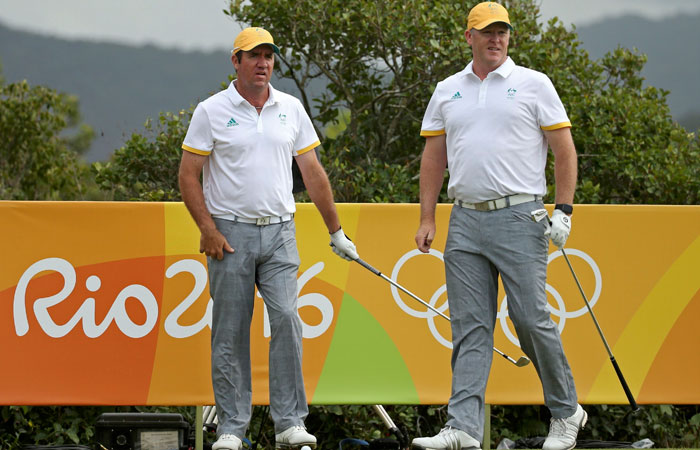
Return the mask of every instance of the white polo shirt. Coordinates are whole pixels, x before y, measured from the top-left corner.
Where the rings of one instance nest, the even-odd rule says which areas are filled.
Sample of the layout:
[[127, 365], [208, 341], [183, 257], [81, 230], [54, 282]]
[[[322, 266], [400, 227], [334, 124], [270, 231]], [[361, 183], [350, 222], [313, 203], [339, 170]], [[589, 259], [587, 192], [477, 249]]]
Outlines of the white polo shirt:
[[292, 191], [293, 183], [291, 167], [293, 156], [300, 155], [319, 146], [320, 142], [309, 117], [299, 100], [292, 96], [276, 90], [270, 85], [268, 99], [260, 113], [239, 94], [232, 81], [228, 88], [199, 103], [194, 112], [182, 148], [193, 153], [209, 156], [203, 168], [203, 190], [207, 208], [213, 217], [227, 217], [234, 216], [251, 219], [268, 216], [281, 216], [295, 212], [295, 203]]
[[553, 85], [546, 75], [517, 65], [509, 58], [482, 82], [472, 69], [472, 62], [462, 71], [438, 83], [426, 110], [421, 128], [421, 136], [425, 137], [446, 134], [448, 166], [449, 170], [448, 197], [468, 202], [480, 202], [520, 193], [542, 195], [546, 193], [545, 169], [548, 146], [543, 130], [551, 130], [571, 126], [569, 119]]

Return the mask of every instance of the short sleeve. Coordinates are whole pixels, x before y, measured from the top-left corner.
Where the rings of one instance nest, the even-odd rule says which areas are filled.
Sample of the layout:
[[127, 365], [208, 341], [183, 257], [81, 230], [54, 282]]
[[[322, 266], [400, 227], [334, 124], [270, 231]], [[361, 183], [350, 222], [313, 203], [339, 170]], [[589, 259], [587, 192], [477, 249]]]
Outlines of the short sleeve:
[[310, 118], [304, 109], [301, 103], [297, 100], [296, 102], [298, 114], [299, 130], [297, 137], [294, 143], [293, 155], [297, 156], [315, 148], [320, 145], [320, 141]]
[[184, 150], [201, 155], [209, 155], [213, 149], [214, 144], [212, 134], [211, 126], [208, 115], [205, 109], [200, 102], [194, 110], [182, 147]]
[[560, 99], [552, 82], [546, 75], [542, 75], [542, 81], [537, 98], [537, 107], [538, 123], [541, 129], [546, 130], [552, 130], [571, 126], [571, 124], [563, 104]]
[[438, 99], [439, 97], [438, 92], [440, 87], [439, 83], [432, 95], [425, 112], [421, 126], [421, 131], [420, 135], [424, 137], [435, 136], [445, 134], [445, 122], [442, 114], [441, 103]]

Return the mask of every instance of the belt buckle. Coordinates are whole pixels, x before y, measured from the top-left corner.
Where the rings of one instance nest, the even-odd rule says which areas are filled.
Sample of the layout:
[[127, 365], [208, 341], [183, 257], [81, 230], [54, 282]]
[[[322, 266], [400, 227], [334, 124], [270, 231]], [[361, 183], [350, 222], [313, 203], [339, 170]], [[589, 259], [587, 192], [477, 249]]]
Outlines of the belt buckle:
[[256, 225], [258, 226], [269, 225], [271, 217], [269, 216], [265, 216], [267, 217], [261, 217], [256, 219]]
[[476, 203], [472, 204], [474, 205], [474, 209], [478, 211], [488, 211], [491, 209], [489, 204], [490, 202], [491, 201], [486, 201], [484, 202]]

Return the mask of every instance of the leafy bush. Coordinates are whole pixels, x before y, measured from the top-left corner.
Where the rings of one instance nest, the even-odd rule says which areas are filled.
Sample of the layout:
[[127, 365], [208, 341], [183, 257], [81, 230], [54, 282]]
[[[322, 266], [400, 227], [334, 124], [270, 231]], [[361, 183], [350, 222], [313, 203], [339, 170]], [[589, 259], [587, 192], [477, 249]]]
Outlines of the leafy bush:
[[[339, 202], [414, 202], [418, 200], [418, 169], [423, 142], [419, 135], [421, 117], [436, 82], [465, 66], [472, 52], [462, 38], [465, 14], [476, 1], [405, 0], [399, 4], [366, 0], [326, 1], [297, 0], [294, 4], [281, 0], [231, 1], [227, 13], [240, 22], [264, 25], [287, 48], [277, 67], [280, 74], [294, 80], [318, 130], [328, 130], [322, 157]], [[598, 61], [591, 61], [575, 35], [554, 18], [544, 26], [538, 25], [539, 8], [535, 0], [512, 0], [505, 2], [516, 25], [510, 53], [517, 63], [549, 74], [568, 110], [579, 155], [578, 203], [698, 204], [700, 189], [700, 137], [672, 123], [664, 90], [643, 86], [640, 74], [646, 58], [627, 49], [617, 49]], [[91, 195], [77, 153], [88, 146], [90, 130], [78, 124], [77, 100], [25, 82], [0, 86], [0, 135], [12, 137], [0, 142], [0, 199], [79, 199]], [[182, 143], [192, 110], [161, 114], [156, 122], [148, 120], [143, 134], [135, 133], [107, 164], [93, 164], [96, 181], [107, 197], [116, 200], [168, 201], [180, 199], [177, 178]], [[700, 447], [700, 411], [697, 405], [647, 406], [633, 416], [625, 406], [588, 405], [589, 423], [580, 438], [633, 441], [646, 436], [662, 447]], [[0, 408], [0, 448], [16, 448], [23, 444], [90, 443], [98, 414], [116, 409], [107, 407], [47, 407], [7, 406]], [[306, 425], [330, 447], [344, 437], [375, 439], [386, 435], [386, 428], [368, 406], [313, 406]], [[546, 434], [549, 415], [543, 406], [492, 406], [492, 447], [502, 439]], [[397, 405], [386, 407], [393, 420], [411, 437], [435, 434], [447, 419], [445, 406]], [[274, 435], [266, 407], [258, 406], [250, 428], [253, 439], [261, 448], [270, 447]], [[328, 89], [314, 95], [309, 87], [322, 78]], [[192, 424], [194, 408], [166, 409], [183, 412]], [[115, 410], [155, 411], [159, 408], [119, 408]], [[548, 179], [552, 180], [552, 161], [548, 161]], [[66, 138], [64, 129], [78, 130]], [[348, 118], [338, 127], [338, 117]]]
[[0, 410], [0, 449], [7, 450], [19, 449], [26, 445], [59, 446], [79, 445], [92, 446], [96, 435], [96, 423], [101, 413], [109, 412], [173, 412], [180, 413], [190, 424], [194, 424], [194, 407], [140, 407], [124, 406], [117, 407], [109, 406], [2, 406]]
[[93, 136], [92, 130], [86, 125], [80, 123], [77, 98], [65, 95], [43, 86], [32, 86], [26, 81], [4, 84], [0, 78], [0, 136], [4, 137], [0, 141], [0, 199], [9, 200], [79, 200], [89, 195], [90, 178], [88, 165], [79, 160], [78, 154], [87, 148]]
[[[0, 449], [19, 449], [23, 445], [92, 445], [96, 431], [95, 424], [100, 414], [106, 412], [178, 412], [194, 427], [195, 419], [195, 407], [127, 407], [51, 406], [41, 407], [19, 406], [0, 407]], [[632, 413], [627, 405], [584, 405], [589, 415], [588, 426], [579, 434], [579, 439], [632, 442], [647, 438], [652, 440], [657, 448], [698, 448], [700, 444], [700, 405], [644, 405], [638, 413]], [[310, 414], [306, 421], [308, 429], [318, 437], [321, 448], [334, 448], [340, 440], [350, 437], [369, 441], [382, 438], [395, 438], [369, 405], [310, 405]], [[550, 413], [544, 406], [514, 406], [492, 405], [491, 410], [491, 449], [505, 438], [513, 440], [528, 437], [547, 436]], [[407, 438], [432, 435], [438, 432], [447, 419], [446, 405], [386, 405], [385, 409], [397, 426]], [[257, 449], [274, 448], [274, 431], [267, 406], [255, 406], [248, 436]], [[206, 433], [205, 442], [215, 441], [214, 433]]]
[[111, 195], [116, 201], [175, 201], [180, 200], [178, 181], [178, 173], [181, 154], [181, 148], [193, 110], [176, 113], [161, 113], [155, 124], [150, 118], [146, 123], [144, 136], [135, 132], [122, 148], [117, 150], [108, 163], [93, 163], [95, 178], [100, 188]]
[[[423, 140], [419, 135], [421, 119], [436, 82], [463, 68], [472, 56], [463, 34], [468, 11], [477, 1], [405, 0], [399, 5], [368, 0], [325, 1], [297, 0], [291, 8], [285, 0], [231, 1], [227, 13], [240, 22], [265, 26], [285, 48], [276, 67], [281, 76], [293, 79], [318, 128], [329, 131], [323, 155], [338, 200], [347, 202], [418, 201], [417, 178]], [[666, 101], [667, 91], [644, 86], [640, 74], [647, 57], [619, 48], [597, 61], [591, 61], [573, 29], [569, 30], [556, 18], [540, 26], [538, 2], [531, 0], [505, 0], [515, 27], [509, 52], [516, 63], [548, 74], [554, 83], [573, 123], [572, 133], [580, 156], [579, 185], [575, 199], [576, 203], [698, 204], [700, 188], [700, 145], [697, 134], [689, 133], [672, 121]], [[320, 78], [328, 87], [321, 93], [313, 92]], [[550, 154], [548, 180], [552, 180], [553, 162]], [[546, 200], [553, 201], [553, 185]], [[440, 201], [447, 201], [444, 188]]]

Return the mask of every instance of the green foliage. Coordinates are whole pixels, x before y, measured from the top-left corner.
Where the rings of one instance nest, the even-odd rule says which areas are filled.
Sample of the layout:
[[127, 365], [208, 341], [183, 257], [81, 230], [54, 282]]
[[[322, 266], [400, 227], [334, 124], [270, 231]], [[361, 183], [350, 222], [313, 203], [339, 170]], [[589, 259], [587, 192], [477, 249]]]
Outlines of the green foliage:
[[21, 406], [5, 406], [0, 409], [0, 448], [7, 449], [20, 448], [21, 445], [31, 444], [44, 445], [73, 445], [91, 442], [95, 432], [94, 422], [99, 414], [107, 409], [100, 407], [67, 407], [51, 406], [43, 407]]
[[[194, 427], [195, 419], [195, 407], [137, 407], [41, 406], [0, 406], [0, 449], [19, 449], [23, 445], [91, 445], [96, 432], [95, 424], [100, 414], [106, 412], [178, 412]], [[588, 426], [579, 434], [579, 439], [609, 441], [635, 442], [644, 438], [652, 439], [656, 448], [698, 448], [700, 444], [700, 405], [644, 405], [638, 413], [632, 413], [628, 405], [584, 405], [589, 415]], [[342, 439], [352, 437], [369, 441], [393, 436], [369, 405], [311, 405], [306, 424], [309, 430], [321, 438], [322, 448], [333, 448]], [[491, 410], [491, 448], [495, 448], [501, 440], [547, 435], [550, 414], [544, 406], [514, 406], [492, 405]], [[436, 434], [448, 419], [445, 405], [386, 405], [385, 409], [402, 433], [409, 438]], [[255, 406], [248, 434], [256, 449], [274, 448], [274, 430], [267, 406]], [[213, 433], [205, 433], [205, 442], [213, 442], [216, 438]]]
[[135, 132], [121, 149], [116, 150], [110, 161], [104, 164], [100, 163], [93, 164], [96, 180], [100, 188], [113, 196], [114, 200], [123, 201], [180, 201], [180, 194], [178, 184], [178, 171], [181, 154], [181, 147], [193, 110], [183, 111], [176, 114], [162, 112], [155, 124], [149, 119], [145, 124], [146, 136]]
[[[554, 65], [540, 69], [551, 74], [574, 124], [573, 133], [579, 153], [579, 190], [575, 199], [581, 203], [698, 204], [700, 189], [700, 142], [697, 134], [689, 133], [673, 121], [665, 100], [667, 92], [651, 87], [642, 87], [643, 78], [639, 75], [647, 57], [619, 48], [597, 62], [579, 68], [562, 70]], [[548, 179], [553, 179], [553, 161], [549, 160]]]
[[[579, 433], [579, 439], [589, 440], [633, 442], [646, 438], [651, 439], [657, 448], [697, 448], [700, 444], [700, 405], [644, 405], [638, 413], [633, 413], [628, 405], [583, 405], [589, 415], [588, 425]], [[372, 411], [370, 406], [337, 406], [312, 406], [307, 421], [310, 430], [320, 436], [324, 436], [325, 442], [334, 443], [346, 437], [352, 437], [370, 440], [388, 436], [387, 428]], [[491, 448], [495, 448], [505, 437], [514, 441], [520, 438], [546, 436], [549, 428], [550, 412], [543, 405], [491, 405]], [[394, 405], [384, 407], [401, 431], [410, 438], [434, 435], [442, 428], [447, 420], [446, 405]]]
[[96, 433], [96, 423], [101, 413], [110, 412], [167, 412], [180, 413], [189, 423], [194, 424], [195, 407], [181, 407], [125, 406], [116, 407], [108, 406], [1, 406], [0, 411], [0, 449], [9, 450], [19, 449], [26, 445], [55, 446], [64, 446], [78, 445], [89, 446], [93, 444]]
[[[297, 1], [291, 6], [284, 0], [230, 1], [227, 13], [240, 22], [264, 26], [269, 29], [286, 50], [276, 66], [280, 76], [293, 80], [301, 93], [301, 97], [317, 128], [325, 132], [323, 158], [337, 202], [418, 202], [418, 175], [423, 139], [418, 135], [423, 112], [436, 83], [465, 66], [472, 53], [463, 36], [465, 16], [475, 1], [411, 0], [398, 4], [360, 0]], [[539, 8], [533, 0], [513, 0], [506, 2], [516, 27], [511, 40], [510, 54], [517, 63], [549, 74], [569, 112], [579, 156], [579, 180], [576, 203], [697, 204], [700, 190], [700, 138], [673, 123], [666, 102], [667, 92], [643, 85], [640, 73], [647, 58], [620, 47], [597, 61], [591, 61], [575, 34], [555, 18], [543, 26], [538, 24]], [[177, 175], [181, 143], [192, 111], [160, 115], [157, 130], [149, 120], [144, 134], [135, 133], [106, 165], [94, 164], [98, 184], [118, 200], [178, 200]], [[553, 181], [553, 157], [547, 168], [547, 179]], [[324, 81], [326, 89], [314, 95], [319, 79]], [[546, 201], [553, 202], [555, 186], [551, 185]], [[447, 201], [444, 185], [441, 201]], [[303, 194], [297, 200], [308, 200]]]
[[[628, 405], [583, 405], [589, 415], [588, 425], [579, 433], [579, 439], [588, 440], [632, 442], [647, 438], [653, 441], [656, 448], [697, 448], [700, 444], [700, 405], [644, 405], [638, 413], [633, 413]], [[548, 409], [540, 405], [521, 406], [503, 405], [491, 405], [491, 448], [495, 448], [505, 437], [514, 441], [520, 438], [546, 436], [548, 432], [550, 416]], [[447, 419], [445, 406], [386, 406], [387, 411], [398, 427], [411, 438], [436, 434], [444, 425]], [[386, 433], [386, 428], [380, 423], [370, 420], [362, 422], [363, 418], [358, 417], [359, 422], [367, 424], [364, 428], [358, 426], [350, 436], [371, 439], [379, 433]], [[345, 415], [354, 415], [354, 407], [342, 407]], [[316, 412], [313, 407], [308, 423]]]
[[336, 200], [357, 201], [381, 203], [404, 203], [415, 202], [418, 197], [418, 178], [410, 172], [409, 165], [393, 164], [381, 160], [368, 157], [366, 161], [360, 161], [352, 162], [349, 156], [351, 151], [346, 148], [342, 149], [334, 148], [336, 152], [332, 160], [327, 155], [324, 165], [329, 177], [332, 181]]
[[[461, 66], [470, 52], [465, 40], [459, 38], [463, 32], [463, 22], [468, 10], [466, 2], [408, 0], [400, 3], [374, 2], [363, 0], [313, 2], [306, 0], [295, 2], [293, 6], [281, 0], [255, 2], [232, 1], [228, 13], [241, 22], [258, 24], [269, 29], [287, 51], [277, 66], [282, 77], [292, 78], [300, 90], [307, 110], [314, 110], [313, 121], [322, 129], [334, 123], [342, 112], [349, 111], [350, 120], [345, 131], [332, 140], [324, 141], [324, 163], [328, 168], [338, 201], [370, 202], [385, 201], [417, 201], [417, 179], [421, 142], [419, 136], [422, 114], [436, 82], [450, 74], [454, 67], [450, 62], [459, 59]], [[327, 81], [327, 89], [320, 95], [312, 97], [309, 88], [310, 83], [319, 78]], [[379, 184], [396, 176], [391, 187]]]
[[643, 406], [638, 413], [631, 412], [628, 406], [596, 405], [590, 405], [586, 407], [589, 414], [589, 422], [586, 434], [591, 439], [606, 440], [634, 441], [647, 437], [655, 443], [655, 447], [666, 448], [698, 448], [700, 444], [700, 405], [651, 405]]
[[[293, 79], [316, 126], [325, 132], [323, 160], [339, 201], [366, 202], [414, 202], [418, 200], [418, 170], [423, 140], [418, 136], [422, 115], [436, 83], [464, 67], [472, 54], [463, 36], [467, 12], [476, 0], [406, 0], [402, 2], [375, 2], [367, 0], [284, 1], [280, 0], [231, 1], [227, 13], [238, 21], [267, 27], [286, 52], [277, 67], [281, 75]], [[617, 49], [598, 61], [591, 61], [574, 33], [555, 19], [538, 26], [539, 9], [535, 0], [511, 0], [506, 2], [516, 29], [511, 40], [511, 55], [518, 64], [549, 74], [570, 115], [579, 158], [578, 203], [642, 203], [697, 204], [700, 187], [699, 135], [685, 131], [671, 120], [664, 91], [643, 85], [640, 73], [646, 57], [624, 49]], [[88, 147], [92, 131], [79, 123], [76, 99], [24, 82], [0, 86], [0, 199], [79, 199], [91, 196], [85, 170], [76, 153]], [[94, 176], [104, 196], [118, 200], [172, 201], [180, 199], [177, 183], [180, 149], [192, 110], [161, 114], [156, 122], [146, 121], [144, 134], [135, 133], [107, 164], [93, 164]], [[646, 436], [662, 447], [699, 447], [700, 411], [697, 406], [648, 406], [632, 416], [624, 406], [588, 406], [590, 421], [581, 438], [634, 441]], [[107, 407], [30, 407], [7, 406], [0, 408], [0, 448], [14, 448], [24, 443], [55, 444], [89, 442], [94, 433], [94, 421]], [[332, 445], [345, 437], [373, 439], [387, 435], [386, 428], [367, 406], [314, 405], [306, 425]], [[546, 434], [549, 413], [541, 406], [493, 406], [492, 411], [492, 447], [504, 437], [515, 438]], [[435, 434], [447, 419], [445, 406], [387, 406], [388, 412], [409, 437]], [[260, 447], [270, 447], [274, 435], [266, 408], [258, 406], [249, 430]], [[328, 88], [316, 96], [309, 87], [321, 78]], [[552, 180], [552, 160], [547, 167], [548, 180]], [[194, 424], [190, 407], [185, 417]]]
[[41, 86], [31, 86], [25, 81], [9, 84], [0, 84], [0, 136], [4, 136], [0, 143], [0, 199], [11, 200], [75, 200], [82, 199], [89, 195], [89, 168], [80, 160], [77, 153], [86, 150], [94, 134], [89, 126], [80, 123], [77, 99]]
[[[318, 437], [320, 448], [335, 448], [340, 441], [346, 438], [354, 438], [369, 441], [385, 438], [396, 438], [369, 405], [309, 405], [310, 412], [305, 422], [307, 429]], [[437, 407], [420, 405], [386, 405], [385, 410], [407, 438], [417, 437], [416, 430], [427, 430], [432, 433], [433, 428], [439, 430], [446, 419], [446, 407], [442, 406]], [[253, 449], [274, 448], [274, 428], [269, 416], [269, 406], [255, 406], [253, 415], [248, 432], [248, 437], [253, 444]], [[212, 441], [216, 439], [213, 433], [204, 437]]]
[[[472, 53], [463, 36], [468, 11], [477, 1], [407, 0], [400, 4], [362, 0], [297, 1], [291, 6], [285, 0], [231, 1], [226, 13], [242, 23], [260, 25], [270, 30], [285, 52], [278, 67], [280, 75], [294, 80], [319, 129], [328, 129], [334, 138], [324, 140], [324, 158], [338, 200], [358, 202], [393, 201], [417, 201], [416, 178], [423, 141], [418, 135], [423, 112], [436, 83], [465, 66]], [[647, 58], [620, 48], [598, 61], [591, 61], [572, 30], [568, 30], [555, 18], [543, 26], [538, 25], [539, 7], [534, 0], [506, 0], [515, 29], [512, 35], [510, 53], [516, 63], [550, 75], [572, 119], [574, 139], [581, 158], [577, 203], [637, 203], [696, 204], [700, 189], [698, 135], [688, 133], [672, 121], [666, 102], [667, 92], [643, 86], [640, 72]], [[322, 78], [328, 87], [321, 95], [311, 95], [310, 82]], [[338, 135], [337, 118], [347, 111], [350, 117], [346, 130]], [[393, 179], [392, 190], [400, 193], [383, 194], [385, 180]], [[551, 160], [547, 171], [548, 179], [553, 181]], [[548, 200], [553, 201], [553, 185]]]

